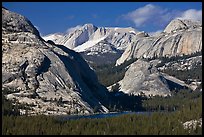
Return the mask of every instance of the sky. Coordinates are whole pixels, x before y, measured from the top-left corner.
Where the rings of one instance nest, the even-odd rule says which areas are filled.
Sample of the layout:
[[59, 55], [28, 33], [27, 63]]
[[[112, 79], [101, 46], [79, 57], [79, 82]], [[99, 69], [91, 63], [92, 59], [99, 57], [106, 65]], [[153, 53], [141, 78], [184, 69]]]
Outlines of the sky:
[[89, 23], [93, 24], [98, 27], [132, 27], [140, 31], [143, 31], [151, 33], [161, 32], [171, 20], [176, 18], [185, 19], [198, 20], [202, 21], [202, 2], [3, 2], [2, 5], [9, 10], [20, 14], [28, 18], [39, 31], [42, 37], [43, 36], [53, 33], [65, 33], [77, 28], [85, 24]]

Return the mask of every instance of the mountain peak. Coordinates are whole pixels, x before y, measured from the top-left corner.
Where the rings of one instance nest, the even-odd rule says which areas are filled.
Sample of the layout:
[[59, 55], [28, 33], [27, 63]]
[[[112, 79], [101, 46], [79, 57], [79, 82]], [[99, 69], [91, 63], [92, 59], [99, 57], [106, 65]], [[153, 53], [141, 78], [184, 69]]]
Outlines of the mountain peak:
[[90, 29], [95, 31], [97, 28], [94, 24], [88, 23], [86, 25], [85, 23], [82, 27], [82, 29], [88, 29], [89, 30]]
[[38, 31], [30, 21], [25, 17], [21, 15], [10, 11], [3, 7], [2, 8], [2, 30], [8, 32], [29, 32], [35, 34], [37, 36], [39, 36], [39, 32]]
[[177, 18], [173, 20], [167, 25], [167, 26], [164, 31], [164, 32], [169, 33], [173, 32], [174, 31], [186, 29], [194, 27], [193, 28], [199, 27], [201, 26], [201, 22], [199, 21], [195, 21], [187, 19], [183, 19]]

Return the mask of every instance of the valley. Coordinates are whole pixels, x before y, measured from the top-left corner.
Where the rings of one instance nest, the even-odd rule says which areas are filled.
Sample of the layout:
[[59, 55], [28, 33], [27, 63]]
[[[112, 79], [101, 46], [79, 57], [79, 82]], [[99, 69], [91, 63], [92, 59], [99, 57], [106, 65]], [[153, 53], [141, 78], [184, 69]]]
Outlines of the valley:
[[149, 35], [148, 32], [138, 30], [132, 27], [99, 27], [89, 23], [83, 25], [79, 25], [65, 33], [57, 33], [42, 36], [37, 28], [33, 25], [29, 19], [22, 15], [14, 12], [2, 7], [2, 117], [3, 121], [2, 135], [9, 135], [78, 135], [177, 135], [202, 135], [202, 129], [202, 22], [185, 19], [174, 19], [169, 22], [163, 31], [154, 35]]

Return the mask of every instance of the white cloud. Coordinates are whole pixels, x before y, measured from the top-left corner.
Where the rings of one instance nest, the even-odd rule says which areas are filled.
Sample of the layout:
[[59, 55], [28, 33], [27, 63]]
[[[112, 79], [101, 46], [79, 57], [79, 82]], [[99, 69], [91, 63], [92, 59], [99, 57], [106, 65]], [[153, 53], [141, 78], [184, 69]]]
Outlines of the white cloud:
[[77, 27], [72, 27], [67, 29], [66, 32], [67, 33], [69, 33], [75, 31], [77, 29], [81, 28], [83, 26], [79, 25], [75, 26]]
[[202, 21], [202, 10], [189, 9], [189, 10], [184, 11], [181, 15], [180, 17], [175, 17], [177, 18], [184, 19], [188, 19], [196, 21]]
[[125, 18], [125, 19], [133, 21], [135, 23], [136, 27], [139, 27], [146, 24], [150, 23], [151, 20], [152, 22], [152, 19], [160, 18], [164, 18], [163, 17], [167, 11], [167, 9], [162, 9], [161, 7], [153, 5], [154, 4], [149, 4], [145, 6], [137, 9], [122, 16]]
[[189, 19], [197, 20], [201, 20], [202, 18], [202, 10], [191, 9], [183, 11], [179, 10], [170, 10], [166, 8], [162, 8], [162, 7], [151, 4], [148, 4], [143, 7], [141, 7], [137, 9], [121, 16], [123, 17], [121, 18], [132, 21], [135, 25], [137, 27], [145, 26], [150, 25], [163, 27], [167, 25], [170, 21], [176, 18]]

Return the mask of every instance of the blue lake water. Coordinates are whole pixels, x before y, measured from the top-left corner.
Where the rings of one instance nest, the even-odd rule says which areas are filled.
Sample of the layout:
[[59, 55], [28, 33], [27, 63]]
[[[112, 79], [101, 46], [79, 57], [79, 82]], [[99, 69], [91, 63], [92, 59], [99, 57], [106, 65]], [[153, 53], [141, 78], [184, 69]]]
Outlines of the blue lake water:
[[130, 112], [126, 111], [124, 112], [120, 112], [104, 113], [95, 114], [87, 115], [71, 115], [59, 116], [59, 119], [63, 121], [70, 120], [85, 118], [92, 118], [90, 119], [97, 118], [103, 118], [114, 117], [126, 114], [135, 114], [140, 115], [138, 114], [146, 115], [144, 114], [149, 115], [152, 113], [150, 112]]

